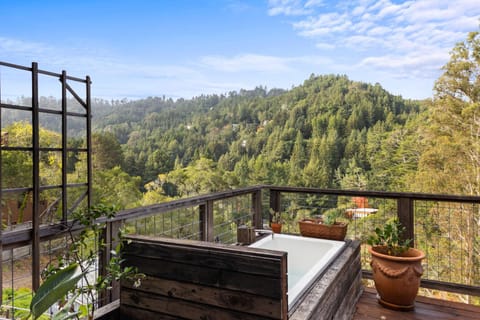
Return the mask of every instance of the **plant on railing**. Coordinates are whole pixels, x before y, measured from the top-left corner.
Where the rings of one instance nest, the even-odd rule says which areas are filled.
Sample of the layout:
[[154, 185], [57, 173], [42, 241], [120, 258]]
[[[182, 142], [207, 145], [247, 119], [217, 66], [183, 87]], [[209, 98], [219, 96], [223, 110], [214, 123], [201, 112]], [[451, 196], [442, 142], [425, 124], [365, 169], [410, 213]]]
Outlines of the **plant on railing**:
[[270, 208], [269, 210], [271, 217], [271, 222], [274, 223], [279, 224], [283, 224], [284, 220], [280, 211], [276, 211]]
[[348, 226], [348, 222], [341, 222], [337, 220], [345, 215], [345, 210], [341, 208], [330, 208], [321, 215], [311, 215], [298, 221], [299, 229], [302, 236], [312, 237], [343, 241], [346, 235]]
[[377, 227], [375, 230], [375, 234], [368, 238], [367, 243], [370, 245], [378, 248], [377, 251], [392, 256], [400, 256], [404, 253], [409, 249], [413, 239], [403, 239], [402, 235], [405, 231], [405, 227], [401, 225], [401, 223], [396, 219], [391, 222], [386, 223], [382, 228]]
[[[51, 307], [58, 304], [58, 311], [52, 316], [52, 320], [72, 319], [80, 316], [93, 319], [96, 304], [95, 295], [111, 289], [112, 282], [124, 279], [133, 280], [135, 285], [139, 286], [143, 275], [137, 273], [133, 267], [122, 267], [121, 251], [124, 241], [124, 234], [120, 230], [117, 236], [118, 244], [109, 250], [111, 258], [107, 263], [105, 275], [98, 275], [95, 280], [90, 275], [94, 273], [98, 258], [99, 250], [108, 249], [108, 245], [101, 240], [98, 248], [95, 241], [102, 238], [102, 233], [107, 224], [96, 222], [100, 217], [113, 218], [116, 213], [116, 207], [103, 204], [99, 204], [87, 210], [76, 211], [72, 215], [73, 221], [68, 227], [68, 233], [70, 238], [67, 252], [63, 256], [59, 257], [57, 265], [49, 265], [44, 271], [45, 280], [35, 294], [30, 305], [30, 314], [27, 318], [31, 316], [35, 319], [39, 317]], [[87, 304], [77, 307], [76, 299], [81, 296], [87, 299]], [[73, 229], [79, 223], [83, 227], [77, 237]], [[77, 283], [82, 279], [81, 286]]]
[[276, 211], [271, 208], [269, 210], [271, 218], [271, 227], [274, 232], [280, 233], [281, 231], [282, 225], [291, 223], [294, 218], [293, 214], [291, 212], [283, 211]]

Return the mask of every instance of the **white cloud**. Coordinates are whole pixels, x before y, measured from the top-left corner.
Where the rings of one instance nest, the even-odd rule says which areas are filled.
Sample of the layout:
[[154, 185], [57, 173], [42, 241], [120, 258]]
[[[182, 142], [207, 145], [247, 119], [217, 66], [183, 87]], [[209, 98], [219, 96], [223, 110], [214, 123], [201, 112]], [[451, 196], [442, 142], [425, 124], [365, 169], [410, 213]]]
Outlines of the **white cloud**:
[[357, 16], [362, 15], [365, 11], [365, 7], [363, 6], [358, 6], [352, 11], [352, 15], [355, 16]]
[[375, 26], [367, 31], [368, 35], [375, 36], [381, 36], [386, 34], [392, 31], [391, 30], [391, 29], [387, 27], [381, 26]]
[[351, 27], [352, 23], [344, 13], [344, 15], [340, 15], [336, 13], [327, 13], [329, 14], [324, 14], [317, 17], [310, 17], [310, 18], [293, 24], [294, 29], [299, 30], [299, 34], [303, 36], [310, 37], [314, 37], [337, 32], [342, 32], [347, 30]]
[[271, 56], [251, 54], [244, 54], [232, 57], [216, 56], [208, 56], [201, 58], [201, 62], [206, 66], [220, 71], [231, 72], [255, 71], [270, 72], [284, 72], [290, 70], [286, 60], [282, 58]]
[[[368, 68], [390, 73], [392, 77], [428, 77], [437, 76], [440, 69], [448, 60], [450, 51], [457, 42], [465, 39], [467, 32], [476, 30], [480, 22], [480, 7], [477, 0], [459, 0], [453, 2], [449, 0], [394, 1], [390, 0], [357, 0], [330, 4], [324, 3], [320, 10], [313, 8], [311, 13], [293, 18], [292, 27], [299, 35], [314, 41], [318, 49], [328, 49], [338, 53], [338, 59], [342, 59], [359, 68]], [[305, 8], [302, 1], [295, 1], [296, 8]]]
[[36, 59], [37, 56], [44, 56], [53, 55], [54, 51], [48, 46], [42, 43], [32, 42], [28, 42], [17, 39], [10, 38], [4, 37], [0, 37], [0, 52], [5, 56], [12, 55], [21, 57], [25, 62], [29, 62]]
[[295, 16], [300, 15], [304, 15], [312, 13], [312, 8], [317, 1], [313, 1], [312, 4], [308, 7], [305, 5], [303, 5], [301, 0], [269, 0], [269, 5], [268, 14], [272, 16], [278, 15]]
[[374, 48], [383, 45], [383, 39], [377, 37], [366, 35], [354, 35], [352, 36], [344, 39], [343, 44], [343, 45], [348, 47], [351, 49], [361, 50], [365, 50], [370, 48]]
[[322, 0], [308, 0], [305, 4], [305, 8], [321, 7], [324, 6], [324, 1]]
[[290, 72], [294, 70], [297, 64], [320, 65], [333, 63], [331, 60], [321, 56], [308, 56], [290, 57], [270, 56], [254, 54], [244, 54], [231, 57], [219, 56], [208, 56], [201, 58], [201, 62], [206, 68], [224, 72], [236, 73], [245, 72], [258, 72], [281, 73]]
[[315, 46], [320, 49], [325, 50], [330, 50], [335, 48], [335, 45], [331, 44], [332, 43], [318, 42]]
[[377, 15], [378, 18], [384, 18], [388, 16], [393, 16], [400, 13], [404, 6], [400, 5], [388, 4], [380, 10]]
[[3, 37], [0, 37], [0, 49], [3, 51], [19, 53], [32, 52], [41, 53], [47, 51], [48, 47], [43, 44], [39, 43], [21, 41], [21, 40]]
[[448, 57], [448, 53], [442, 52], [430, 52], [429, 56], [422, 53], [413, 53], [406, 55], [389, 55], [368, 57], [362, 60], [356, 67], [363, 67], [379, 69], [380, 70], [391, 73], [393, 78], [410, 78], [413, 76], [421, 78], [426, 78], [437, 77], [439, 72], [438, 65], [443, 63]]

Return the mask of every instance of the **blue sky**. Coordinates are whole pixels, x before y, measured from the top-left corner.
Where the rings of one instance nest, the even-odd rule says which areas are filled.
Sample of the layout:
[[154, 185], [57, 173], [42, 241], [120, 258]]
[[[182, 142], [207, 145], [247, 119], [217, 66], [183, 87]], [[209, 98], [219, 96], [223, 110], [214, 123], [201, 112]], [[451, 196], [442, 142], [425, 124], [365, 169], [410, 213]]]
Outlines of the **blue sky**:
[[[232, 90], [251, 89], [259, 85], [287, 89], [300, 84], [312, 74], [346, 74], [350, 79], [372, 83], [379, 83], [390, 92], [408, 98], [427, 98], [433, 95], [432, 88], [455, 43], [464, 40], [468, 32], [479, 30], [480, 6], [477, 0], [372, 1], [368, 0], [338, 1], [314, 0], [90, 0], [74, 1], [45, 0], [0, 0], [0, 61], [26, 65], [36, 61], [41, 69], [57, 72], [65, 70], [72, 75], [82, 77], [90, 75], [93, 82], [92, 90], [94, 97], [135, 99], [150, 96], [160, 96], [189, 98], [200, 94], [227, 93]], [[2, 99], [29, 93], [28, 78], [0, 68]], [[56, 83], [40, 86], [44, 95], [59, 95]]]

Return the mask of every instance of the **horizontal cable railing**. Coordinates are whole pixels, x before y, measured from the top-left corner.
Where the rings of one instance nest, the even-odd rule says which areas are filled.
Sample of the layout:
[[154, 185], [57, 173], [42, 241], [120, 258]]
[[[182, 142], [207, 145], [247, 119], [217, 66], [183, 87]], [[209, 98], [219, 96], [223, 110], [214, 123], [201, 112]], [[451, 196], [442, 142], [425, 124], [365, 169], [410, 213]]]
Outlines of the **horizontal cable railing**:
[[[441, 290], [480, 298], [480, 197], [343, 190], [331, 190], [270, 186], [256, 186], [182, 199], [121, 211], [112, 220], [102, 219], [111, 235], [117, 234], [117, 229], [123, 226], [127, 233], [218, 242], [232, 244], [237, 241], [237, 228], [242, 225], [249, 225], [260, 229], [271, 220], [271, 212], [283, 212], [287, 219], [284, 232], [299, 234], [298, 221], [304, 218], [322, 214], [331, 209], [340, 209], [344, 213], [340, 219], [349, 223], [347, 238], [364, 241], [378, 227], [397, 217], [407, 228], [407, 234], [414, 238], [415, 246], [425, 251], [427, 257], [424, 262], [425, 271], [421, 286], [427, 290]], [[31, 234], [31, 227], [2, 232], [3, 256], [3, 290], [31, 287], [30, 270], [23, 270], [22, 266], [29, 265]], [[46, 244], [42, 249], [42, 268], [60, 252], [57, 240], [65, 229], [62, 224], [41, 226], [40, 231], [41, 242]], [[365, 278], [371, 278], [367, 245], [362, 245], [362, 266]], [[16, 305], [13, 295], [5, 295], [11, 299], [3, 302], [12, 309]], [[105, 303], [111, 301], [116, 295], [105, 298]], [[463, 302], [473, 302], [466, 297]], [[104, 253], [103, 259], [108, 258], [108, 253]], [[103, 270], [100, 264], [97, 270]]]
[[[424, 273], [421, 286], [427, 290], [438, 290], [479, 297], [480, 293], [480, 197], [383, 192], [372, 192], [337, 190], [321, 190], [317, 189], [270, 187], [273, 199], [278, 199], [271, 206], [277, 210], [290, 212], [293, 218], [288, 225], [288, 232], [298, 233], [298, 221], [306, 213], [321, 214], [332, 208], [341, 208], [345, 213], [343, 220], [349, 223], [347, 238], [362, 241], [362, 266], [365, 278], [372, 278], [366, 242], [367, 237], [373, 234], [375, 228], [383, 226], [387, 221], [397, 218], [406, 228], [406, 237], [414, 239], [414, 245], [426, 253], [424, 264]], [[360, 197], [368, 204], [367, 209], [359, 207], [354, 201]], [[471, 302], [471, 297], [458, 297], [464, 302]]]

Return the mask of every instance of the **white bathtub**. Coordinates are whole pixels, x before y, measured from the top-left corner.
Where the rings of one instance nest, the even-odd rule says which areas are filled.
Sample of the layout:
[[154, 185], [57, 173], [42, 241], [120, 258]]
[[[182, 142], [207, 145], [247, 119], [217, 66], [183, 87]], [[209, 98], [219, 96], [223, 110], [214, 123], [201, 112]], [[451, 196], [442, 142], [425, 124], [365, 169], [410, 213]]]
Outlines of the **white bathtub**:
[[281, 234], [276, 234], [273, 236], [268, 236], [250, 245], [250, 247], [262, 248], [271, 250], [286, 251], [288, 254], [287, 259], [288, 267], [288, 301], [289, 309], [294, 305], [301, 296], [303, 292], [308, 289], [317, 276], [320, 275], [341, 250], [345, 242]]

